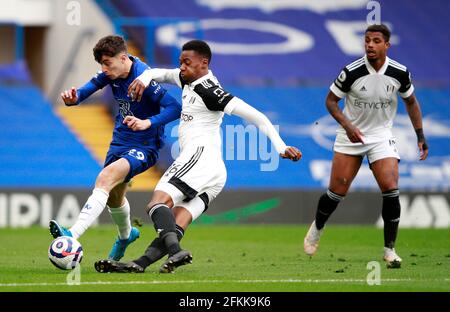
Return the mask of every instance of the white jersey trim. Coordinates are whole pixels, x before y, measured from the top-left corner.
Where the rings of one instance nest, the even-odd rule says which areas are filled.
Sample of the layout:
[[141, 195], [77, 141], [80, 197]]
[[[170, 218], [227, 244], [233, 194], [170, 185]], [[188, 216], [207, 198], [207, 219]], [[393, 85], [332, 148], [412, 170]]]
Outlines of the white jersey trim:
[[407, 67], [391, 59], [389, 59], [389, 61], [390, 65], [399, 69], [405, 72], [407, 71]]
[[364, 63], [364, 58], [361, 58], [357, 60], [350, 64], [345, 67], [350, 71], [358, 67], [362, 64]]
[[330, 90], [337, 96], [342, 99], [343, 98], [346, 96], [346, 93], [342, 92], [333, 82], [330, 87]]
[[414, 85], [413, 87], [412, 83], [410, 87], [406, 92], [402, 93], [399, 92], [399, 95], [403, 98], [405, 99], [411, 96], [414, 91]]

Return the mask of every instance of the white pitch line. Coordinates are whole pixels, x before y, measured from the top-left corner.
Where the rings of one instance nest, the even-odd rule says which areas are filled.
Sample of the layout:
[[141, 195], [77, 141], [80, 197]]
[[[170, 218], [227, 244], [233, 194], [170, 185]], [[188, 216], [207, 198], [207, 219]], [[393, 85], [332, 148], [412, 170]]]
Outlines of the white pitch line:
[[[200, 283], [207, 284], [244, 283], [252, 284], [265, 283], [306, 283], [304, 284], [313, 283], [366, 283], [367, 279], [283, 279], [278, 280], [199, 280], [165, 281], [111, 281], [80, 282], [78, 283], [74, 282], [70, 284], [68, 283], [0, 283], [0, 287], [17, 287], [40, 286], [67, 286], [90, 285], [134, 285], [132, 284], [141, 285], [150, 285], [173, 284], [195, 284]], [[423, 282], [425, 280], [405, 279], [381, 279], [381, 283], [386, 282]], [[426, 280], [427, 281], [442, 281], [449, 282], [450, 279], [442, 279]]]

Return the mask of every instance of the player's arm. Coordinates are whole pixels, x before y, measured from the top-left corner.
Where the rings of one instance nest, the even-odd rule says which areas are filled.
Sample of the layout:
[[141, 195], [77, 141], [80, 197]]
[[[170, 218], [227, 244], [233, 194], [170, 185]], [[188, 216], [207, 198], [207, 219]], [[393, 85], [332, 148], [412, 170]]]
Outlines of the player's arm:
[[347, 135], [351, 142], [356, 143], [360, 142], [364, 144], [364, 139], [362, 134], [359, 129], [352, 124], [345, 116], [341, 110], [338, 103], [342, 99], [330, 90], [326, 99], [326, 107], [328, 111], [331, 115], [345, 130]]
[[350, 141], [354, 143], [364, 143], [364, 139], [363, 135], [359, 129], [352, 124], [345, 116], [341, 110], [338, 103], [340, 99], [344, 98], [349, 91], [356, 78], [347, 68], [343, 68], [339, 75], [330, 86], [330, 91], [327, 96], [326, 101], [326, 105], [327, 109], [331, 115], [344, 129]]
[[202, 99], [208, 109], [212, 111], [222, 111], [230, 115], [236, 115], [258, 126], [259, 129], [269, 137], [281, 157], [290, 159], [296, 161], [300, 159], [302, 154], [296, 147], [286, 146], [273, 125], [265, 115], [246, 103], [242, 100], [234, 96], [220, 87], [210, 80], [208, 83], [211, 87], [206, 88], [202, 83], [195, 86], [194, 90]]
[[61, 93], [61, 97], [64, 102], [66, 106], [72, 106], [77, 105], [83, 101], [96, 91], [102, 88], [107, 85], [109, 81], [105, 74], [99, 73], [90, 80], [90, 81], [78, 89], [74, 87], [68, 90], [66, 90]]
[[225, 107], [224, 112], [229, 114], [238, 116], [249, 122], [255, 124], [271, 141], [282, 158], [287, 158], [291, 160], [296, 161], [300, 160], [303, 154], [295, 147], [291, 146], [287, 146], [282, 139], [272, 123], [264, 114], [237, 97], [233, 97], [233, 98]]
[[404, 102], [405, 103], [408, 114], [416, 133], [418, 141], [418, 145], [420, 153], [420, 160], [425, 160], [428, 155], [428, 146], [424, 135], [422, 121], [422, 115], [418, 101], [414, 94], [414, 87], [412, 83], [410, 71], [406, 70], [398, 77], [400, 84], [398, 91]]
[[163, 108], [159, 114], [152, 116], [148, 119], [142, 120], [136, 117], [132, 116], [126, 116], [123, 122], [125, 124], [134, 131], [140, 131], [145, 130], [151, 127], [151, 126], [156, 127], [166, 124], [175, 120], [179, 119], [181, 112], [182, 108], [180, 103], [174, 98], [165, 90], [158, 85], [156, 86], [151, 86], [146, 92], [149, 94], [147, 99], [153, 102], [159, 104]]
[[[182, 108], [180, 103], [167, 92], [163, 91], [165, 92], [159, 101], [159, 105], [164, 109], [158, 114], [150, 117], [150, 121], [152, 126], [158, 126], [166, 124], [180, 118]], [[154, 94], [154, 92], [151, 93]]]
[[128, 95], [133, 101], [136, 100], [139, 102], [141, 101], [143, 94], [145, 90], [150, 84], [151, 80], [155, 80], [156, 82], [173, 84], [182, 87], [182, 83], [179, 68], [171, 69], [152, 68], [146, 70], [131, 83], [128, 89]]
[[413, 92], [409, 97], [403, 99], [404, 103], [405, 103], [408, 114], [417, 136], [418, 144], [417, 142], [420, 153], [420, 160], [425, 160], [428, 155], [428, 145], [425, 138], [423, 130], [422, 119], [422, 115], [421, 111], [420, 106]]

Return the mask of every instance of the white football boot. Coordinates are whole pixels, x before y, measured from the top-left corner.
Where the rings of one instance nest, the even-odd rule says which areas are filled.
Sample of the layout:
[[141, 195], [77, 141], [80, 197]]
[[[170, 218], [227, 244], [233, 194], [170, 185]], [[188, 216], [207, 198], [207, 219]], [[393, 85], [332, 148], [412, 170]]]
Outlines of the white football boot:
[[391, 249], [391, 248], [384, 247], [384, 254], [383, 259], [387, 264], [387, 268], [400, 268], [401, 266], [402, 259], [396, 253], [394, 248]]
[[317, 229], [315, 221], [313, 221], [304, 239], [304, 250], [307, 255], [312, 256], [316, 253], [319, 243], [320, 237], [323, 231], [323, 228], [320, 230]]

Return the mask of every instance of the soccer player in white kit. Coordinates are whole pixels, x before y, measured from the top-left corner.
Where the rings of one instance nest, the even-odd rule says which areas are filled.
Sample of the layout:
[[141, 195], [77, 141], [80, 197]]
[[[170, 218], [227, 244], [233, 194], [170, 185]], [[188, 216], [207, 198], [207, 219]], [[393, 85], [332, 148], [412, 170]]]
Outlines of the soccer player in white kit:
[[[312, 255], [316, 252], [326, 221], [346, 194], [361, 165], [364, 156], [367, 156], [372, 171], [382, 193], [383, 200], [382, 209], [382, 217], [384, 221], [384, 259], [389, 267], [400, 267], [401, 261], [394, 248], [400, 217], [400, 208], [398, 184], [398, 163], [400, 159], [391, 129], [397, 110], [397, 92], [402, 97], [411, 121], [417, 135], [420, 160], [425, 160], [429, 154], [423, 131], [421, 110], [415, 95], [409, 72], [406, 67], [386, 56], [389, 47], [390, 31], [384, 24], [368, 26], [365, 33], [365, 47], [366, 55], [345, 67], [331, 86], [326, 101], [327, 110], [341, 126], [337, 131], [329, 187], [319, 200], [315, 220], [310, 227], [304, 241], [305, 254]], [[338, 101], [345, 97], [345, 107], [343, 111], [339, 110]]]
[[166, 171], [155, 188], [152, 199], [147, 207], [147, 212], [153, 221], [155, 228], [159, 235], [150, 245], [143, 256], [129, 263], [124, 263], [102, 259], [95, 264], [98, 272], [142, 272], [150, 265], [168, 253], [169, 257], [160, 268], [161, 273], [173, 272], [175, 268], [191, 262], [193, 256], [186, 250], [182, 250], [179, 243], [188, 225], [202, 214], [211, 202], [221, 191], [225, 185], [227, 173], [222, 157], [222, 143], [220, 128], [224, 113], [237, 115], [254, 124], [270, 138], [280, 156], [297, 162], [302, 156], [298, 149], [285, 144], [272, 124], [266, 116], [243, 101], [223, 89], [209, 68], [211, 57], [211, 50], [205, 41], [193, 40], [183, 45], [180, 57], [180, 67], [175, 69], [151, 69], [146, 71], [129, 86], [130, 96], [139, 100], [143, 92], [153, 81], [174, 84], [182, 88], [182, 109], [179, 128], [180, 155]]

